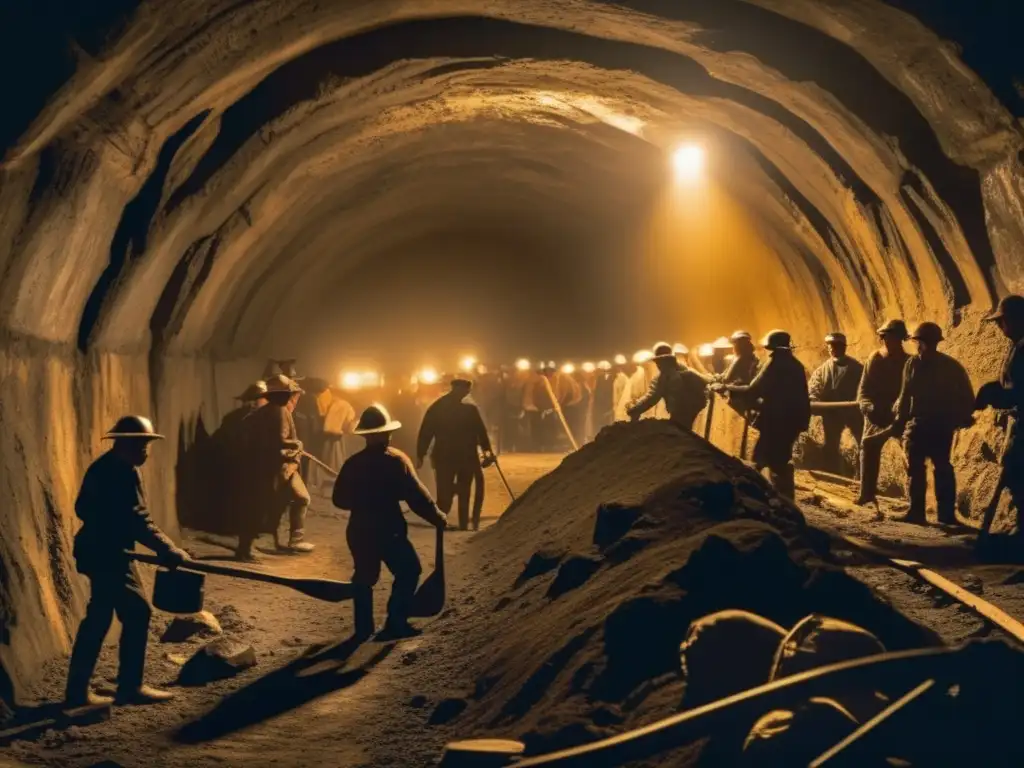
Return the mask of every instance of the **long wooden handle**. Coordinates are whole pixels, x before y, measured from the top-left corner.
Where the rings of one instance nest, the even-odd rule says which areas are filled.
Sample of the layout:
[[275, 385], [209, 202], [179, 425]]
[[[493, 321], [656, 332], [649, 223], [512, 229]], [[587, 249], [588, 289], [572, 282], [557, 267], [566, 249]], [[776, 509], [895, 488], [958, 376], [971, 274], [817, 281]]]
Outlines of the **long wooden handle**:
[[[245, 569], [217, 565], [201, 561], [189, 560], [179, 566], [188, 570], [249, 580], [291, 586], [293, 580], [289, 577], [280, 576], [272, 574], [253, 571]], [[161, 559], [153, 555], [132, 552], [128, 555], [136, 561], [159, 566], [165, 564]]]
[[708, 400], [704, 429], [704, 439], [710, 442], [710, 437], [712, 421], [713, 419], [716, 396], [712, 391]]
[[543, 380], [554, 409], [559, 418], [575, 452], [580, 449], [573, 435], [559, 403], [551, 386], [551, 384], [547, 377], [542, 375]]
[[333, 468], [313, 455], [303, 450], [300, 454], [315, 463], [326, 471], [336, 476], [339, 475], [339, 471]]

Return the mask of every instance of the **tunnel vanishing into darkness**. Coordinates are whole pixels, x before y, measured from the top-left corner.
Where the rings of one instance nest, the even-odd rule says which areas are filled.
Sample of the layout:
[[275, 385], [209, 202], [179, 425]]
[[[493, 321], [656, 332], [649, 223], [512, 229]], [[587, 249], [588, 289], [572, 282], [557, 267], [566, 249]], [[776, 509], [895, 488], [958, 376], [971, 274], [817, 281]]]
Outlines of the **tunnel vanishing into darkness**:
[[[104, 430], [123, 412], [149, 413], [169, 439], [146, 471], [156, 518], [173, 532], [175, 446], [188, 443], [199, 419], [212, 426], [269, 353], [279, 353], [309, 317], [344, 295], [354, 270], [477, 226], [473, 236], [501, 240], [511, 221], [530, 229], [531, 258], [585, 271], [640, 233], [665, 171], [666, 155], [682, 138], [695, 137], [709, 146], [715, 183], [764, 244], [758, 276], [732, 285], [743, 320], [761, 331], [782, 324], [808, 349], [832, 326], [844, 327], [867, 353], [875, 323], [888, 316], [936, 320], [949, 330], [949, 346], [979, 382], [999, 369], [1004, 343], [978, 317], [1006, 292], [1024, 291], [1024, 96], [998, 55], [1015, 25], [987, 13], [998, 4], [978, 3], [961, 16], [922, 0], [711, 0], [674, 3], [649, 0], [355, 0], [322, 4], [305, 0], [109, 0], [88, 11], [54, 0], [0, 12], [10, 90], [0, 123], [0, 233], [2, 358], [0, 464], [5, 479], [0, 519], [0, 699], [20, 690], [45, 660], [66, 651], [84, 601], [70, 558], [74, 494]], [[969, 509], [991, 481], [994, 465], [966, 457], [1001, 434], [985, 420], [960, 441], [957, 457]]]

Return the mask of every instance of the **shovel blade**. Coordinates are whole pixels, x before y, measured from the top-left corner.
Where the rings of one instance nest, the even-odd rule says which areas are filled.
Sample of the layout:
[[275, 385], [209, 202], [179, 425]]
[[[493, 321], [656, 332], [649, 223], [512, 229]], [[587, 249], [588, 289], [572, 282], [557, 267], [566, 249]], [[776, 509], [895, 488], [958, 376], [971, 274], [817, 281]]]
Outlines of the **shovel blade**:
[[298, 591], [312, 598], [328, 602], [342, 602], [353, 599], [354, 590], [353, 585], [349, 582], [313, 579], [293, 579], [289, 585]]

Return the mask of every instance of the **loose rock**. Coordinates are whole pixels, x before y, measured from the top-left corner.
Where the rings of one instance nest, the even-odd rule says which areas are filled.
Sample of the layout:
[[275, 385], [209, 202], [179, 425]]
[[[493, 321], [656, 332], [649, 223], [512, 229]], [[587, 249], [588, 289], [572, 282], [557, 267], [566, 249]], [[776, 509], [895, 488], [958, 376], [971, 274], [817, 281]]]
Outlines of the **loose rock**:
[[216, 617], [208, 611], [202, 611], [198, 613], [185, 616], [177, 616], [171, 621], [161, 637], [161, 642], [170, 643], [179, 643], [184, 642], [196, 636], [205, 637], [220, 635], [223, 631]]
[[245, 669], [255, 666], [257, 662], [255, 651], [251, 645], [229, 637], [223, 637], [209, 643], [197, 651], [184, 665], [179, 675], [178, 681], [181, 685], [195, 686], [234, 676]]

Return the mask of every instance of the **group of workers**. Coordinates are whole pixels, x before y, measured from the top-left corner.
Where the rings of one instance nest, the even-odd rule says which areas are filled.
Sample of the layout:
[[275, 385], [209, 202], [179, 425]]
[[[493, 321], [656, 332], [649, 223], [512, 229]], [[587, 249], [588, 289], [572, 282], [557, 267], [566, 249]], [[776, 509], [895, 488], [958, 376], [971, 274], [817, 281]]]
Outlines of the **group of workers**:
[[[831, 356], [810, 378], [793, 353], [789, 333], [770, 332], [761, 344], [769, 356], [762, 365], [749, 333], [733, 334], [734, 360], [721, 375], [688, 367], [671, 344], [656, 344], [652, 358], [658, 372], [645, 392], [626, 407], [628, 419], [637, 420], [661, 402], [673, 422], [691, 430], [709, 390], [725, 396], [759, 431], [753, 462], [767, 471], [780, 492], [793, 496], [793, 444], [811, 421], [811, 400], [844, 405], [828, 413], [826, 441], [837, 442], [836, 432], [861, 425], [845, 404], [851, 401], [864, 422], [861, 434], [861, 502], [874, 498], [882, 443], [902, 437], [910, 476], [910, 522], [925, 523], [925, 463], [933, 462], [940, 523], [955, 521], [955, 480], [950, 459], [953, 434], [973, 422], [973, 412], [992, 406], [1018, 415], [1024, 405], [1024, 298], [1010, 295], [990, 317], [1014, 345], [1001, 378], [983, 385], [976, 398], [964, 367], [936, 349], [943, 338], [939, 326], [923, 322], [909, 335], [904, 321], [892, 320], [878, 329], [880, 345], [863, 368], [847, 356], [845, 340], [838, 332], [826, 337]], [[189, 559], [151, 520], [139, 469], [147, 460], [151, 443], [162, 438], [147, 418], [132, 415], [119, 420], [105, 437], [114, 444], [89, 467], [76, 500], [76, 511], [82, 523], [73, 546], [77, 569], [91, 581], [91, 596], [72, 649], [66, 693], [68, 705], [77, 706], [112, 700], [91, 691], [90, 682], [104, 637], [116, 612], [123, 625], [116, 696], [122, 703], [149, 703], [169, 699], [172, 694], [142, 684], [151, 611], [128, 553], [140, 542], [172, 568]], [[356, 635], [362, 639], [374, 633], [373, 590], [384, 563], [395, 576], [384, 634], [399, 638], [418, 632], [408, 621], [422, 566], [409, 539], [400, 503], [440, 530], [447, 527], [447, 509], [440, 509], [418, 478], [412, 459], [390, 445], [400, 425], [382, 405], [365, 408], [352, 433], [365, 437], [365, 449], [345, 459], [333, 488], [334, 505], [350, 512], [347, 537], [354, 563]], [[250, 451], [244, 470], [226, 479], [252, 508], [256, 522], [240, 533], [239, 556], [246, 557], [255, 535], [264, 530], [276, 534], [277, 521], [289, 511], [288, 551], [310, 552], [302, 528], [309, 497], [300, 463], [306, 452], [293, 416], [303, 394], [291, 361], [275, 364], [243, 399], [245, 411], [225, 420], [238, 443]], [[481, 465], [494, 460], [479, 410], [467, 399], [473, 382], [458, 376], [449, 392], [429, 409], [417, 442], [416, 462], [420, 467], [429, 449], [448, 506], [451, 492], [460, 493], [460, 527], [466, 527], [467, 482], [477, 478]], [[1003, 454], [1003, 480], [1019, 512], [1024, 498], [1024, 453], [1014, 423]], [[623, 372], [607, 369], [593, 391], [612, 392], [612, 399], [598, 404], [599, 421], [614, 419], [615, 389], [627, 387]], [[903, 346], [909, 338], [917, 343], [916, 355], [908, 355]]]

